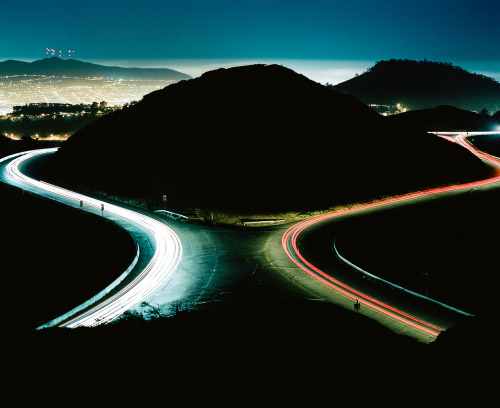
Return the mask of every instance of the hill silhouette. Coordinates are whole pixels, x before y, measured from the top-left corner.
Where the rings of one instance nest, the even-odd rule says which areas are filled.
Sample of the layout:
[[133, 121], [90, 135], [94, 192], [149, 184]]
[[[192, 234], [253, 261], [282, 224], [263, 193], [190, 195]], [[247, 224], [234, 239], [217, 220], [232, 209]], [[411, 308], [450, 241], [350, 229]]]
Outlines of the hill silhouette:
[[316, 209], [439, 185], [487, 177], [489, 173], [485, 166], [461, 148], [428, 134], [395, 126], [353, 97], [335, 92], [288, 69], [277, 65], [254, 65], [208, 72], [196, 79], [181, 82], [147, 95], [138, 104], [106, 116], [74, 134], [45, 165], [45, 177], [64, 185], [152, 200], [161, 205], [161, 195], [167, 194], [169, 206], [241, 211], [246, 212]]
[[500, 118], [491, 117], [486, 115], [468, 111], [451, 106], [442, 105], [435, 108], [411, 111], [389, 116], [388, 119], [392, 122], [403, 125], [414, 126], [426, 131], [489, 131], [493, 130], [500, 125]]
[[492, 112], [498, 111], [500, 107], [500, 83], [489, 77], [469, 72], [450, 63], [391, 59], [386, 61], [380, 61], [361, 75], [332, 87], [334, 90], [356, 96], [366, 104], [395, 105], [399, 103], [411, 110], [432, 108], [439, 105], [451, 105], [465, 110], [479, 111], [485, 108]]
[[113, 67], [90, 63], [72, 59], [64, 60], [56, 57], [52, 57], [31, 62], [31, 63], [14, 60], [7, 60], [0, 63], [0, 76], [15, 75], [47, 75], [83, 77], [102, 77], [112, 79], [132, 79], [155, 80], [181, 80], [190, 79], [190, 76], [170, 69], [162, 68], [131, 68]]

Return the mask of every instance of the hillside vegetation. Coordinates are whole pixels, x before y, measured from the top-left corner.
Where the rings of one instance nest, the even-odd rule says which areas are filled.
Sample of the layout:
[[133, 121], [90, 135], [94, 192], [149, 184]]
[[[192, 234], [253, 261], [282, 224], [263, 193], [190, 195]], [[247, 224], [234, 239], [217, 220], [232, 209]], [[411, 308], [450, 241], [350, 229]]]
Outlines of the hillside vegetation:
[[209, 72], [196, 79], [181, 82], [147, 95], [138, 104], [106, 116], [74, 134], [49, 161], [45, 167], [45, 177], [69, 186], [140, 198], [161, 204], [162, 194], [168, 195], [168, 204], [175, 207], [192, 207], [247, 212], [316, 209], [439, 185], [487, 177], [489, 173], [480, 161], [459, 147], [425, 133], [394, 125], [355, 98], [331, 90], [281, 66], [255, 65]]
[[410, 110], [433, 108], [439, 105], [451, 105], [463, 109], [477, 111], [484, 109], [494, 112], [500, 110], [500, 83], [489, 77], [469, 72], [450, 63], [391, 59], [378, 62], [364, 73], [356, 77], [332, 87], [336, 91], [343, 92], [357, 97], [364, 102], [368, 104], [395, 105], [399, 103]]

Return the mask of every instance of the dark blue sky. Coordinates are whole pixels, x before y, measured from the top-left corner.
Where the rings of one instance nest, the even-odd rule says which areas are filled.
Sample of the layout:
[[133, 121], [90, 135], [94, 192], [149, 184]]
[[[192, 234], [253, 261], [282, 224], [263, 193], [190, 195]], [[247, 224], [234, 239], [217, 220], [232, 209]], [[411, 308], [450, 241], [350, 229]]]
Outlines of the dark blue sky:
[[46, 47], [64, 50], [63, 57], [69, 49], [75, 50], [74, 58], [85, 60], [100, 59], [241, 58], [325, 59], [337, 60], [378, 60], [392, 58], [426, 59], [444, 61], [500, 61], [500, 0], [417, 0], [413, 1], [373, 0], [299, 0], [146, 0], [142, 1], [120, 0], [65, 0], [3, 0], [0, 15], [0, 58], [37, 59], [43, 57]]

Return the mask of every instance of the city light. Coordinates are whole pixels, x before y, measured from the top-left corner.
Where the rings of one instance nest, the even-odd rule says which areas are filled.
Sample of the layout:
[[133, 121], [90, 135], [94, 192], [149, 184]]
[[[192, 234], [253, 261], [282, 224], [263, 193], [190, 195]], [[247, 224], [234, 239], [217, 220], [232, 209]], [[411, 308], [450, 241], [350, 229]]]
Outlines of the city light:
[[14, 106], [20, 106], [32, 103], [51, 103], [90, 104], [96, 101], [106, 101], [111, 105], [118, 105], [122, 106], [133, 101], [139, 101], [145, 95], [165, 87], [177, 81], [174, 80], [133, 80], [119, 79], [113, 80], [100, 77], [88, 77], [84, 78], [78, 77], [35, 75], [14, 75], [0, 77], [0, 101], [4, 101], [0, 106], [0, 116], [12, 112]]

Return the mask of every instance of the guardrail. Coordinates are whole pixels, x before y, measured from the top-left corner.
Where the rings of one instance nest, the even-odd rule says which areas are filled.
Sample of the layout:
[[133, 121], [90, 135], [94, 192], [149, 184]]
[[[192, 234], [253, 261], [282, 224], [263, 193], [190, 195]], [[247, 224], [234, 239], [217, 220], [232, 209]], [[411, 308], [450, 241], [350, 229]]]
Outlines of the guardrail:
[[189, 220], [189, 217], [182, 214], [181, 214], [166, 210], [155, 210], [154, 212], [163, 214], [172, 218], [176, 220], [181, 220], [185, 221]]
[[259, 219], [253, 220], [248, 220], [242, 219], [241, 221], [243, 225], [262, 224], [272, 224], [282, 222], [284, 222], [284, 219], [265, 219], [257, 220]]
[[424, 299], [454, 311], [460, 314], [468, 316], [475, 316], [471, 314], [458, 309], [418, 293], [405, 288], [383, 279], [366, 271], [359, 267], [340, 255], [336, 246], [336, 240], [335, 238], [332, 246], [336, 256], [343, 262], [360, 272], [367, 276], [391, 286], [395, 288], [410, 294]]
[[136, 255], [134, 259], [128, 268], [114, 281], [108, 286], [90, 299], [71, 310], [63, 315], [44, 324], [38, 327], [37, 326], [37, 330], [56, 326], [64, 321], [68, 319], [75, 314], [82, 311], [89, 306], [97, 302], [112, 291], [116, 287], [125, 279], [136, 265], [138, 261], [140, 253], [139, 243], [135, 242], [136, 248]]

